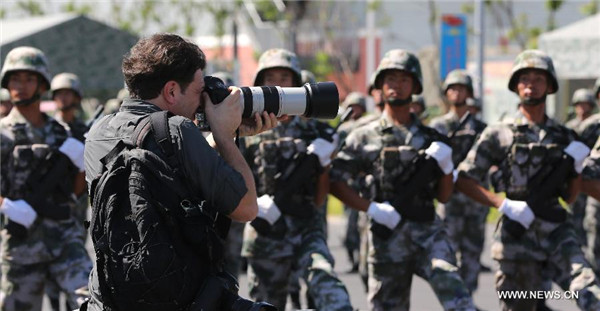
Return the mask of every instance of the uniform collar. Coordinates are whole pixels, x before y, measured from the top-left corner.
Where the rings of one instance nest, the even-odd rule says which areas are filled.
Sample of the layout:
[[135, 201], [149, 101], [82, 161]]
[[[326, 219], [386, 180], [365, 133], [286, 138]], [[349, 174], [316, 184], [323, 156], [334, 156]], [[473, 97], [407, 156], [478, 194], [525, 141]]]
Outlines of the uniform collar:
[[[4, 118], [2, 120], [6, 125], [23, 124], [27, 124], [31, 127], [33, 127], [29, 121], [15, 108], [13, 108], [8, 115]], [[50, 117], [46, 114], [42, 112], [42, 117], [46, 124], [50, 119]]]
[[394, 124], [394, 122], [388, 114], [384, 111], [379, 119], [381, 128], [383, 131], [388, 130], [394, 127], [401, 127], [405, 128], [410, 129], [418, 127], [421, 123], [419, 119], [415, 114], [411, 113], [410, 112], [411, 124], [407, 127], [402, 125], [398, 126]]
[[125, 111], [143, 113], [151, 113], [161, 111], [162, 109], [155, 105], [149, 102], [143, 100], [135, 99], [125, 99], [120, 107], [119, 111]]
[[544, 114], [545, 121], [544, 123], [540, 125], [536, 124], [525, 117], [524, 115], [521, 111], [517, 111], [514, 116], [512, 123], [517, 126], [539, 127], [547, 127], [545, 128], [559, 126], [560, 124], [551, 118], [546, 114]]

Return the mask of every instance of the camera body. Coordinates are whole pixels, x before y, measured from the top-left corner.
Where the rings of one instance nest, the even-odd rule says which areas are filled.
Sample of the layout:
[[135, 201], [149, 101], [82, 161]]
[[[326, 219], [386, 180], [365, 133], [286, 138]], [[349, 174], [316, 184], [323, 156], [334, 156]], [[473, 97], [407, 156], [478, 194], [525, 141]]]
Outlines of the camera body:
[[[300, 87], [281, 87], [277, 86], [249, 87], [240, 87], [242, 94], [241, 104], [243, 109], [242, 118], [250, 118], [257, 112], [262, 114], [264, 110], [277, 116], [288, 115], [300, 115], [311, 118], [332, 119], [337, 116], [339, 104], [339, 95], [336, 84], [332, 82], [320, 82], [311, 84], [308, 83]], [[211, 76], [204, 76], [205, 90], [214, 104], [220, 103], [230, 94], [229, 90], [221, 79]], [[199, 128], [206, 131], [210, 130], [205, 114], [199, 111], [196, 115]]]

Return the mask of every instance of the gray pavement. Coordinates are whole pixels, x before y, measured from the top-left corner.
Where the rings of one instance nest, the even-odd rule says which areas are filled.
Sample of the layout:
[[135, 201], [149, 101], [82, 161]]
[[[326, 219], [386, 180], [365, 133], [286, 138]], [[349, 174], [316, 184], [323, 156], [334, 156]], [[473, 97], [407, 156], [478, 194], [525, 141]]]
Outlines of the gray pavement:
[[[352, 304], [357, 310], [367, 310], [367, 297], [362, 282], [357, 274], [349, 274], [345, 272], [351, 269], [342, 243], [343, 235], [345, 231], [345, 218], [338, 216], [328, 218], [329, 224], [329, 245], [336, 262], [335, 270], [347, 288], [349, 292]], [[411, 310], [428, 311], [443, 310], [432, 290], [430, 286], [422, 279], [415, 276], [413, 280], [411, 295]], [[474, 300], [476, 305], [482, 310], [499, 310], [499, 305], [494, 286], [494, 274], [493, 273], [481, 273], [479, 279], [479, 288], [474, 294]], [[492, 234], [496, 225], [488, 224], [486, 230], [486, 244], [484, 252], [481, 259], [485, 265], [495, 269], [494, 263], [490, 256], [490, 246]], [[549, 300], [548, 304], [552, 309], [564, 311], [578, 310], [574, 301], [564, 300]], [[240, 295], [248, 298], [248, 287], [246, 275], [242, 274], [240, 277]], [[49, 311], [51, 310], [47, 299], [45, 299], [42, 311]], [[88, 250], [92, 253], [92, 246], [88, 243]], [[559, 290], [556, 286], [552, 290]], [[288, 310], [292, 309], [288, 305]]]

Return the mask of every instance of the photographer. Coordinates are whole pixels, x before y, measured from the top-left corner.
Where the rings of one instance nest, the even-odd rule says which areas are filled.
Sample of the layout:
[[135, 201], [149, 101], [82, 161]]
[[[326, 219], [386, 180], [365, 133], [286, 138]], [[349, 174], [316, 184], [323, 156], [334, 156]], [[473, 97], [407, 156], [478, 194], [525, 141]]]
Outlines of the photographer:
[[[263, 112], [262, 118], [257, 112], [252, 122], [241, 123], [240, 90], [232, 88], [231, 94], [220, 103], [213, 103], [204, 91], [203, 71], [206, 65], [205, 55], [198, 46], [174, 34], [156, 34], [138, 42], [124, 58], [122, 68], [131, 99], [126, 99], [118, 112], [104, 117], [94, 124], [88, 135], [85, 152], [86, 178], [93, 201], [92, 236], [97, 255], [102, 249], [102, 240], [95, 240], [94, 219], [103, 215], [97, 215], [97, 210], [104, 208], [93, 193], [101, 190], [95, 180], [106, 168], [103, 163], [110, 151], [115, 149], [120, 141], [127, 141], [136, 134], [137, 125], [152, 117], [156, 112], [169, 111], [168, 124], [169, 139], [166, 144], [175, 150], [171, 153], [166, 152], [165, 142], [151, 139], [151, 134], [141, 139], [141, 149], [155, 155], [169, 163], [175, 174], [173, 181], [187, 188], [189, 197], [198, 198], [201, 214], [211, 214], [216, 225], [220, 215], [242, 222], [253, 220], [257, 213], [257, 198], [252, 173], [234, 142], [233, 138], [238, 130], [240, 135], [252, 135], [271, 128], [277, 124], [276, 115]], [[119, 292], [109, 283], [107, 289], [105, 272], [97, 266], [102, 263], [98, 259], [90, 277], [91, 299], [87, 310], [104, 310], [104, 305], [136, 303], [139, 310], [145, 302], [144, 310], [160, 310], [160, 303], [173, 303], [167, 295], [160, 297], [125, 297], [127, 293]], [[205, 301], [198, 301], [198, 297], [204, 297], [202, 290], [212, 290], [209, 285], [199, 286], [210, 276], [217, 275], [222, 272], [223, 245], [217, 241], [208, 239], [208, 243], [213, 246], [199, 262], [185, 268], [192, 269], [203, 269], [198, 278], [189, 283], [195, 289], [185, 298], [175, 302], [181, 309], [197, 310]], [[209, 146], [202, 134], [192, 121], [199, 108], [204, 108], [219, 153]], [[162, 196], [171, 196], [172, 183], [160, 183], [161, 189], [148, 189], [158, 202]], [[166, 206], [167, 210], [175, 215], [187, 207], [185, 199], [180, 206]], [[190, 229], [200, 234], [212, 230], [195, 223]], [[186, 252], [196, 252], [193, 247], [181, 242], [175, 234], [172, 248], [177, 248], [177, 243], [187, 245]], [[152, 130], [155, 137], [161, 130], [152, 122]], [[165, 230], [173, 230], [165, 220]], [[191, 274], [182, 278], [187, 281], [194, 276]], [[141, 251], [131, 256], [145, 256]], [[148, 303], [160, 298], [162, 302]], [[171, 277], [167, 273], [163, 273], [163, 278]], [[119, 277], [109, 272], [108, 277]], [[142, 174], [141, 178], [153, 178]], [[181, 286], [176, 281], [173, 286]], [[171, 308], [163, 305], [163, 310]], [[157, 259], [148, 256], [147, 260]], [[181, 291], [190, 289], [182, 287]]]
[[[332, 135], [334, 130], [327, 126], [321, 125], [315, 120], [294, 116], [274, 129], [258, 136], [246, 138], [243, 145], [245, 149], [244, 155], [253, 170], [257, 180], [259, 212], [256, 220], [245, 228], [242, 255], [248, 258], [248, 273], [250, 296], [255, 299], [262, 299], [271, 302], [281, 310], [285, 309], [289, 278], [294, 269], [299, 269], [318, 310], [352, 310], [349, 297], [345, 287], [337, 277], [333, 269], [333, 259], [326, 243], [322, 220], [316, 209], [322, 205], [328, 190], [328, 167], [335, 144], [324, 139], [326, 134]], [[263, 53], [259, 60], [259, 66], [255, 75], [254, 86], [277, 86], [286, 87], [301, 86], [301, 73], [297, 56], [292, 52], [281, 49], [272, 49]], [[297, 186], [287, 182], [300, 172], [289, 168], [300, 166], [298, 159], [306, 159], [315, 155], [319, 158], [306, 170], [312, 172]], [[269, 222], [272, 228], [261, 231], [257, 221]], [[294, 187], [292, 195], [280, 195], [279, 189]], [[276, 177], [286, 175], [288, 171], [294, 172], [289, 179]]]

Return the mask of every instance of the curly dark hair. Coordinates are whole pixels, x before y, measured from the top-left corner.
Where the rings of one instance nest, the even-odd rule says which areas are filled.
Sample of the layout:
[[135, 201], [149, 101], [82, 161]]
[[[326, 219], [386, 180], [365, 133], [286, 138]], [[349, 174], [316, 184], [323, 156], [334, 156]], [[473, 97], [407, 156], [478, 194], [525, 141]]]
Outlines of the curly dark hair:
[[197, 45], [174, 34], [157, 34], [142, 39], [135, 44], [124, 58], [122, 64], [122, 69], [126, 84], [129, 90], [131, 98], [146, 100], [156, 98], [167, 81], [175, 81], [181, 86], [183, 93], [189, 84], [193, 81], [195, 72], [199, 69], [205, 70], [206, 58], [204, 53]]

